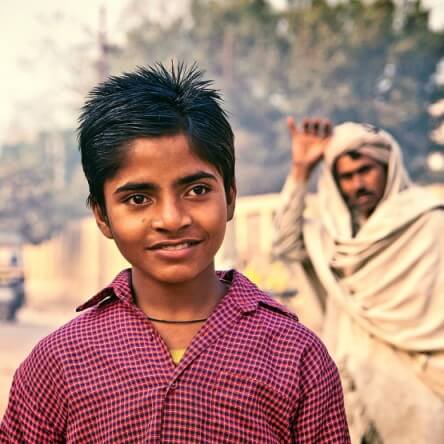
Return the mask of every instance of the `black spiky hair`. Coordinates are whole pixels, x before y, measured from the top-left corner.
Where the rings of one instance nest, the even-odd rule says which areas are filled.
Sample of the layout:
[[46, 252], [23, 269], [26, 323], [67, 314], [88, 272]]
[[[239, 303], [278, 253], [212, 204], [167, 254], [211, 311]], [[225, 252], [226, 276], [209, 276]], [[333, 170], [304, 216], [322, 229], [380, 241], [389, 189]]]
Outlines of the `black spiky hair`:
[[227, 193], [234, 182], [235, 157], [234, 152], [234, 136], [223, 107], [220, 92], [212, 87], [213, 81], [203, 79], [203, 73], [194, 62], [190, 67], [181, 62], [176, 65], [172, 62], [170, 70], [160, 63], [145, 67], [139, 67], [133, 72], [111, 77], [94, 88], [88, 96], [79, 119], [78, 137], [83, 169], [89, 185], [88, 205], [98, 205], [105, 211], [104, 194], [103, 190], [105, 181], [113, 177], [122, 165], [128, 148], [133, 140], [142, 137], [158, 137], [183, 133], [188, 138], [191, 147], [199, 157], [215, 166], [223, 176], [225, 189]]

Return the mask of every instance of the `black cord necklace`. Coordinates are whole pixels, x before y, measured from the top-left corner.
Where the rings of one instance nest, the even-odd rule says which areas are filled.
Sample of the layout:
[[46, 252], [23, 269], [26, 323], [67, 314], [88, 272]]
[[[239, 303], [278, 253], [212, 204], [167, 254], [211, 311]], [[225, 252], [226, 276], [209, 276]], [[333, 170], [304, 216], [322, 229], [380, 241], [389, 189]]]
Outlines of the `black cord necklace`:
[[[152, 317], [146, 315], [147, 319], [153, 322], [168, 324], [190, 324], [201, 323], [207, 321], [208, 318], [204, 318], [191, 320], [169, 320], [159, 319]], [[230, 282], [226, 281], [222, 279], [221, 282], [224, 284], [226, 292], [228, 290]]]
[[168, 324], [190, 324], [204, 322], [209, 318], [196, 319], [194, 320], [167, 320], [159, 319], [148, 316], [147, 315], [147, 319], [153, 322], [163, 323]]

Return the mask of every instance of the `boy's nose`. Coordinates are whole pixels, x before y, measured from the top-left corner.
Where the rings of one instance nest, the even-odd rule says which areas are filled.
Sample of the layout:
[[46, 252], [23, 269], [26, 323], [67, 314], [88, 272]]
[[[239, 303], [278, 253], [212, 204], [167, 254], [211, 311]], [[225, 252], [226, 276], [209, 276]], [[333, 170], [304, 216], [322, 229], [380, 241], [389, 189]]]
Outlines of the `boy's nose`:
[[152, 227], [157, 230], [168, 231], [173, 232], [178, 231], [191, 224], [191, 217], [179, 203], [175, 200], [168, 200], [158, 204], [152, 219]]

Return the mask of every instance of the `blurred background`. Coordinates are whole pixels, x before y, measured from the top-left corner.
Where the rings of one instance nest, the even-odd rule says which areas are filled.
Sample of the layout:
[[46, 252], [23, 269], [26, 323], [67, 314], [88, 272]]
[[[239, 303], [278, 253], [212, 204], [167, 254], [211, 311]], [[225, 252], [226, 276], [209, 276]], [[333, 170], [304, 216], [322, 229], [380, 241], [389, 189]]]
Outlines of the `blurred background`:
[[391, 131], [400, 143], [412, 178], [444, 196], [444, 5], [443, 0], [365, 0], [326, 1], [322, 0], [79, 0], [75, 2], [0, 0], [0, 21], [1, 27], [0, 106], [0, 416], [4, 409], [13, 371], [38, 339], [75, 315], [74, 308], [113, 278], [125, 265], [112, 243], [101, 237], [86, 207], [87, 186], [81, 170], [75, 132], [79, 110], [88, 91], [105, 77], [157, 61], [196, 61], [223, 93], [236, 136], [238, 186], [240, 194], [235, 220], [229, 224], [226, 240], [217, 259], [220, 268], [238, 267], [273, 294], [302, 311], [304, 285], [285, 264], [269, 263], [271, 225], [278, 201], [278, 194], [288, 171], [290, 147], [284, 118], [291, 113], [297, 120], [307, 115], [330, 118], [335, 124], [350, 119], [374, 124]]

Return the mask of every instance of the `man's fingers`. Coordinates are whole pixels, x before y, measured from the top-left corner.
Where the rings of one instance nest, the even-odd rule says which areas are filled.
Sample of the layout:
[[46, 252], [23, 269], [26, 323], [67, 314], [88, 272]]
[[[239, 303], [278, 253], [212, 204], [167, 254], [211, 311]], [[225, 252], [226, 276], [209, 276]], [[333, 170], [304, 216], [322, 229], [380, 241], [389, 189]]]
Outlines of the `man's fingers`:
[[333, 126], [330, 120], [325, 120], [321, 122], [321, 128], [322, 126], [321, 132], [321, 136], [325, 138], [327, 138], [331, 136], [333, 131]]
[[304, 118], [302, 122], [302, 127], [304, 132], [308, 134], [311, 132], [311, 119], [307, 118]]
[[315, 119], [311, 118], [305, 118], [302, 123], [303, 129], [306, 134], [310, 134], [316, 136], [320, 136], [321, 120], [316, 118]]
[[[304, 118], [301, 125], [303, 133], [317, 137], [322, 138], [329, 138], [332, 134], [333, 130], [333, 126], [331, 121], [327, 119], [311, 118]], [[299, 133], [296, 123], [293, 117], [289, 116], [287, 119], [287, 125], [289, 129], [290, 133], [292, 137]]]
[[316, 119], [312, 121], [312, 130], [313, 134], [317, 135], [319, 134], [320, 124], [321, 126], [321, 121], [318, 119]]
[[331, 121], [327, 119], [323, 120], [318, 118], [305, 118], [302, 124], [304, 132], [311, 135], [322, 138], [327, 138], [331, 136], [333, 127]]
[[295, 136], [298, 132], [297, 126], [295, 121], [293, 117], [289, 116], [288, 118], [287, 116], [287, 126], [289, 130], [291, 137]]

